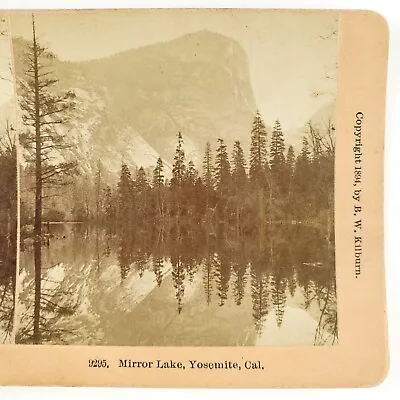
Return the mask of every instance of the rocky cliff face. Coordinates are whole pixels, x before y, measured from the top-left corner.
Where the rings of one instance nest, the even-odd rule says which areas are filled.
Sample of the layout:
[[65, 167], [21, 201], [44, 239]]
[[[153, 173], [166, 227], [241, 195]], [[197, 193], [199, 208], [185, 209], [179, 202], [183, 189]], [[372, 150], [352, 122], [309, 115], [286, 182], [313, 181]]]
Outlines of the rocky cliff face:
[[[187, 158], [200, 165], [206, 141], [210, 140], [215, 146], [217, 137], [223, 138], [231, 149], [234, 140], [242, 140], [244, 149], [248, 149], [251, 124], [256, 108], [250, 81], [246, 54], [238, 43], [226, 37], [205, 30], [186, 35], [174, 40], [120, 53], [107, 58], [77, 63], [60, 61], [56, 58], [53, 63], [55, 75], [60, 79], [59, 86], [63, 89], [73, 89], [77, 95], [77, 108], [73, 120], [68, 128], [68, 134], [76, 145], [74, 156], [78, 157], [84, 171], [93, 171], [99, 159], [109, 173], [110, 180], [114, 180], [119, 173], [122, 161], [133, 167], [153, 167], [159, 154], [165, 161], [168, 169], [173, 161], [177, 132], [182, 131]], [[17, 76], [23, 76], [23, 53], [27, 43], [19, 39], [14, 39], [14, 47]]]

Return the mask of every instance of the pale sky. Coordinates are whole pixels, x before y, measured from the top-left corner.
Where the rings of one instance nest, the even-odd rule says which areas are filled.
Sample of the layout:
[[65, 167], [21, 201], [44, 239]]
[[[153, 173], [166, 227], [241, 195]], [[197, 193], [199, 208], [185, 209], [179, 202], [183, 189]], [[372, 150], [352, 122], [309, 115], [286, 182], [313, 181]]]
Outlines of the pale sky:
[[14, 92], [10, 67], [11, 57], [10, 58], [11, 50], [9, 36], [8, 37], [7, 21], [4, 14], [0, 12], [0, 105], [9, 100], [12, 96]]
[[[39, 12], [35, 13], [38, 37], [41, 43], [47, 46], [63, 60], [86, 60], [103, 57], [125, 50], [172, 39], [188, 33], [206, 29], [232, 38], [239, 42], [247, 53], [252, 85], [257, 104], [265, 118], [267, 124], [272, 125], [278, 117], [285, 129], [301, 126], [324, 104], [332, 101], [336, 95], [336, 75], [337, 35], [331, 35], [337, 29], [338, 13], [334, 11], [233, 10], [160, 10], [106, 11], [81, 11]], [[31, 39], [31, 14], [15, 11], [10, 18], [12, 35]]]

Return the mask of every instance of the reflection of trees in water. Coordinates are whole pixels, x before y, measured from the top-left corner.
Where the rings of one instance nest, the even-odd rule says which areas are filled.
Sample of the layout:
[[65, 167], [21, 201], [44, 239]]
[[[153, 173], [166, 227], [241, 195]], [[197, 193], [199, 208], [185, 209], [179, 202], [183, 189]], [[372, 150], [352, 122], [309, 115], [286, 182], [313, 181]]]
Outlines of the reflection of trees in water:
[[2, 343], [9, 342], [12, 334], [15, 304], [15, 295], [16, 261], [15, 257], [16, 251], [15, 240], [7, 234], [6, 235], [0, 234], [0, 339]]
[[233, 262], [232, 266], [233, 288], [233, 292], [234, 298], [236, 305], [240, 306], [244, 297], [245, 293], [245, 287], [248, 279], [247, 276], [247, 270], [248, 266], [247, 261], [243, 260], [241, 261], [237, 261]]
[[[208, 233], [200, 229], [189, 229], [169, 230], [164, 226], [162, 236], [156, 226], [146, 231], [121, 231], [114, 234], [100, 230], [100, 237], [93, 237], [86, 243], [80, 239], [85, 232], [84, 227], [76, 227], [76, 237], [68, 246], [75, 264], [87, 264], [87, 247], [91, 240], [91, 252], [89, 257], [93, 265], [93, 272], [96, 277], [105, 257], [110, 257], [118, 263], [122, 282], [134, 273], [138, 279], [153, 277], [155, 287], [162, 286], [163, 293], [167, 293], [164, 285], [170, 285], [176, 300], [176, 313], [182, 314], [190, 300], [191, 293], [203, 293], [205, 307], [213, 307], [250, 307], [255, 333], [262, 335], [268, 318], [279, 328], [285, 323], [285, 312], [291, 302], [302, 308], [313, 317], [317, 325], [314, 341], [317, 345], [336, 343], [337, 339], [336, 293], [333, 246], [322, 237], [315, 227], [275, 226], [267, 228], [260, 239], [259, 233], [237, 239], [236, 231], [231, 237], [229, 232]], [[46, 259], [42, 268], [39, 296], [34, 298], [35, 279], [29, 283], [28, 293], [30, 297], [23, 302], [28, 306], [23, 310], [18, 342], [25, 343], [68, 342], [76, 334], [73, 330], [73, 315], [79, 302], [73, 294], [73, 286], [52, 282], [45, 267], [50, 265]], [[50, 240], [50, 247], [42, 250], [50, 253], [55, 260], [65, 259], [66, 244], [53, 247]], [[198, 291], [187, 290], [189, 284]], [[195, 298], [199, 308], [202, 300]], [[63, 233], [58, 243], [62, 243]], [[109, 249], [116, 249], [116, 253]]]
[[337, 343], [338, 339], [338, 324], [337, 317], [336, 294], [336, 285], [334, 281], [330, 287], [321, 289], [321, 295], [318, 299], [319, 307], [321, 311], [320, 318], [319, 317], [317, 328], [314, 339], [314, 344], [317, 345], [333, 344]]
[[177, 299], [177, 308], [179, 314], [182, 310], [182, 305], [185, 288], [184, 286], [185, 274], [185, 269], [180, 256], [171, 256], [172, 270], [172, 276], [176, 299]]
[[14, 309], [14, 291], [15, 273], [7, 274], [3, 273], [0, 277], [0, 339], [3, 344], [9, 341], [11, 336], [13, 327]]
[[[63, 326], [63, 320], [65, 319], [65, 325], [68, 326], [68, 320], [74, 313], [77, 306], [71, 300], [74, 294], [72, 290], [66, 290], [61, 287], [61, 283], [42, 272], [40, 278], [35, 274], [34, 280], [30, 281], [26, 288], [26, 295], [29, 298], [24, 300], [24, 308], [20, 315], [19, 328], [16, 339], [17, 343], [26, 344], [42, 344], [48, 342], [58, 341], [66, 344], [65, 335], [72, 336], [77, 334], [73, 330]], [[37, 279], [40, 279], [39, 285]]]
[[229, 284], [231, 276], [231, 270], [232, 266], [230, 261], [226, 253], [222, 252], [221, 255], [216, 255], [216, 282], [217, 292], [219, 299], [219, 306], [223, 306], [228, 298]]
[[[327, 334], [337, 337], [336, 298], [333, 245], [324, 238], [315, 227], [272, 226], [260, 235], [242, 237], [238, 243], [236, 236], [232, 238], [224, 231], [215, 237], [202, 230], [173, 230], [168, 235], [168, 230], [163, 229], [162, 241], [156, 230], [152, 233], [124, 235], [120, 236], [119, 259], [122, 279], [126, 278], [132, 265], [141, 277], [145, 269], [153, 270], [155, 282], [160, 286], [163, 278], [163, 267], [165, 262], [170, 260], [172, 268], [171, 276], [179, 315], [184, 309], [185, 286], [194, 280], [195, 274], [200, 274], [207, 306], [216, 301], [219, 306], [224, 306], [230, 297], [240, 307], [248, 289], [251, 298], [254, 326], [260, 336], [268, 315], [273, 311], [278, 328], [283, 324], [288, 298], [303, 298], [302, 307], [311, 314], [315, 313], [315, 303], [318, 307], [318, 328], [315, 340], [316, 344], [321, 343]], [[212, 298], [215, 290], [217, 299]]]
[[212, 297], [213, 288], [215, 276], [215, 264], [214, 255], [209, 254], [211, 255], [206, 256], [203, 262], [203, 284], [206, 297], [207, 305], [210, 305]]
[[253, 311], [253, 316], [255, 328], [257, 333], [260, 334], [262, 333], [262, 329], [265, 322], [270, 309], [269, 294], [269, 289], [268, 285], [269, 281], [269, 277], [267, 274], [258, 272], [255, 268], [251, 268], [251, 292]]
[[160, 287], [162, 283], [163, 275], [162, 276], [162, 271], [164, 267], [164, 259], [161, 257], [155, 257], [153, 260], [153, 270], [157, 284]]
[[[68, 343], [67, 337], [78, 336], [70, 326], [70, 318], [75, 313], [78, 303], [73, 289], [63, 287], [63, 277], [56, 276], [58, 272], [63, 275], [62, 264], [49, 265], [49, 256], [57, 254], [60, 249], [55, 251], [52, 244], [55, 240], [61, 243], [66, 239], [66, 235], [70, 235], [76, 232], [80, 238], [88, 236], [88, 228], [81, 226], [74, 227], [65, 233], [64, 226], [55, 226], [48, 228], [48, 241], [45, 246], [39, 241], [33, 242], [34, 275], [24, 286], [24, 292], [21, 296], [21, 308], [19, 318], [19, 328], [17, 333], [16, 342], [23, 344], [41, 344], [51, 342]], [[79, 239], [73, 242], [73, 248], [71, 252], [71, 261], [75, 261], [75, 254], [80, 254], [85, 247], [85, 242]], [[95, 262], [99, 268], [102, 258], [100, 254], [101, 243], [96, 241], [96, 252]]]

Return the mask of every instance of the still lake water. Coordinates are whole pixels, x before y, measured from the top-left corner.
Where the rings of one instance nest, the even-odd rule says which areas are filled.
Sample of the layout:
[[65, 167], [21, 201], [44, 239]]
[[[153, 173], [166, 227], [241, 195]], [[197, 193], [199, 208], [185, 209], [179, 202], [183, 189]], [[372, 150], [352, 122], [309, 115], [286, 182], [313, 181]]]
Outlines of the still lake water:
[[[42, 246], [42, 272], [40, 314], [42, 342], [52, 344], [171, 346], [200, 346], [331, 345], [337, 342], [337, 323], [334, 246], [317, 228], [298, 225], [272, 228], [261, 237], [247, 238], [245, 242], [236, 243], [210, 236], [190, 236], [176, 240], [162, 240], [139, 234], [134, 236], [110, 234], [100, 228], [92, 228], [79, 224], [50, 225], [50, 244]], [[33, 245], [24, 244], [21, 254], [22, 282], [19, 343], [29, 343], [35, 306], [34, 286], [34, 260]]]

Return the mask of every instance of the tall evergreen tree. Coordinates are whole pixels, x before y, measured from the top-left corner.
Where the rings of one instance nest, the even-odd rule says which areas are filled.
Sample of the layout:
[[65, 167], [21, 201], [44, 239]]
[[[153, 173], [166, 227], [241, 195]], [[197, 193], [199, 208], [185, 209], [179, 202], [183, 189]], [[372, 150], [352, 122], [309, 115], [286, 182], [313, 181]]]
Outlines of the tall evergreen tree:
[[164, 169], [162, 160], [159, 156], [156, 166], [153, 171], [153, 184], [154, 196], [155, 206], [158, 211], [158, 216], [164, 216], [164, 195], [163, 191], [164, 185], [164, 178], [163, 169]]
[[302, 147], [300, 155], [300, 158], [303, 162], [308, 163], [310, 162], [310, 156], [311, 154], [310, 149], [309, 142], [306, 136], [304, 136], [302, 140]]
[[138, 214], [138, 220], [142, 222], [142, 223], [148, 219], [148, 215], [151, 211], [150, 202], [150, 186], [147, 177], [146, 173], [142, 165], [137, 172], [136, 179], [134, 183], [135, 187], [135, 194], [137, 199], [136, 206], [136, 211]]
[[162, 159], [159, 157], [155, 168], [153, 171], [153, 188], [159, 190], [163, 187], [164, 183], [164, 175], [163, 170], [164, 168]]
[[279, 120], [275, 122], [274, 128], [272, 134], [270, 146], [270, 166], [272, 174], [278, 174], [282, 172], [285, 162], [285, 154], [284, 156], [285, 146], [283, 134]]
[[243, 151], [239, 141], [235, 141], [232, 156], [233, 160], [232, 165], [233, 163], [232, 177], [234, 192], [234, 200], [236, 204], [236, 208], [235, 212], [236, 216], [236, 229], [237, 239], [240, 235], [241, 225], [240, 221], [241, 217], [241, 212], [243, 204], [243, 190], [245, 190], [246, 183], [247, 183], [246, 164]]
[[270, 219], [275, 219], [278, 215], [280, 219], [284, 213], [285, 207], [286, 196], [288, 189], [288, 171], [284, 154], [285, 148], [284, 138], [279, 120], [278, 119], [275, 123], [271, 138], [270, 149], [270, 167], [269, 186], [270, 196], [269, 209]]
[[293, 197], [292, 199], [294, 180], [293, 182], [294, 174], [295, 162], [296, 162], [294, 150], [292, 145], [290, 145], [287, 152], [286, 161], [285, 173], [287, 182], [286, 189], [287, 187], [287, 200], [288, 204], [293, 204]]
[[258, 110], [253, 121], [251, 135], [250, 160], [250, 164], [249, 175], [251, 184], [257, 188], [253, 196], [254, 206], [253, 208], [257, 210], [257, 214], [253, 223], [257, 223], [260, 234], [262, 234], [266, 216], [265, 207], [266, 202], [265, 193], [265, 189], [269, 180], [269, 169], [267, 157], [267, 133], [265, 124]]
[[213, 160], [210, 142], [207, 142], [206, 147], [205, 154], [203, 160], [203, 181], [206, 193], [206, 211], [210, 206], [210, 202], [211, 196], [214, 190], [215, 185], [214, 178]]
[[291, 144], [288, 148], [288, 150], [286, 158], [286, 162], [290, 176], [292, 176], [294, 171], [295, 163], [295, 156], [294, 149], [292, 145]]
[[230, 164], [228, 155], [227, 148], [222, 138], [217, 140], [219, 144], [216, 152], [215, 179], [216, 184], [216, 188], [220, 195], [226, 195], [229, 188], [231, 176], [230, 168]]
[[120, 220], [128, 220], [131, 215], [132, 206], [133, 198], [133, 191], [134, 183], [128, 166], [123, 163], [121, 168], [121, 172], [119, 181], [117, 186], [118, 190], [118, 208], [119, 216], [118, 214]]
[[185, 205], [186, 210], [189, 217], [193, 217], [198, 200], [196, 190], [196, 184], [198, 177], [198, 172], [195, 167], [192, 159], [188, 164], [185, 174], [184, 179], [182, 191], [183, 201]]
[[196, 181], [198, 177], [198, 173], [196, 169], [192, 160], [188, 162], [188, 164], [185, 175], [185, 180], [186, 184], [190, 187], [194, 187]]
[[246, 167], [246, 163], [243, 150], [239, 141], [235, 141], [233, 149], [232, 160], [232, 179], [235, 186], [239, 188], [241, 187], [243, 188], [247, 180]]
[[149, 184], [147, 178], [146, 173], [143, 167], [141, 166], [138, 171], [137, 174], [135, 184], [136, 191], [139, 193], [143, 193], [147, 190], [149, 189]]
[[303, 138], [301, 151], [296, 160], [294, 172], [294, 190], [295, 206], [296, 218], [302, 219], [307, 216], [310, 217], [311, 213], [312, 203], [311, 205], [312, 189], [310, 180], [311, 168], [311, 164], [309, 143], [307, 137], [304, 136]]
[[267, 161], [267, 133], [265, 124], [263, 120], [259, 111], [257, 111], [253, 121], [251, 133], [250, 161], [250, 177], [251, 181], [262, 185], [265, 172], [265, 168]]
[[183, 147], [183, 139], [180, 131], [178, 134], [178, 141], [174, 158], [172, 173], [171, 186], [174, 187], [181, 187], [185, 174], [186, 167], [185, 164], [185, 153]]
[[205, 187], [210, 189], [210, 190], [214, 188], [213, 167], [213, 161], [211, 147], [210, 142], [207, 142], [206, 147], [205, 153], [203, 161], [203, 180]]

